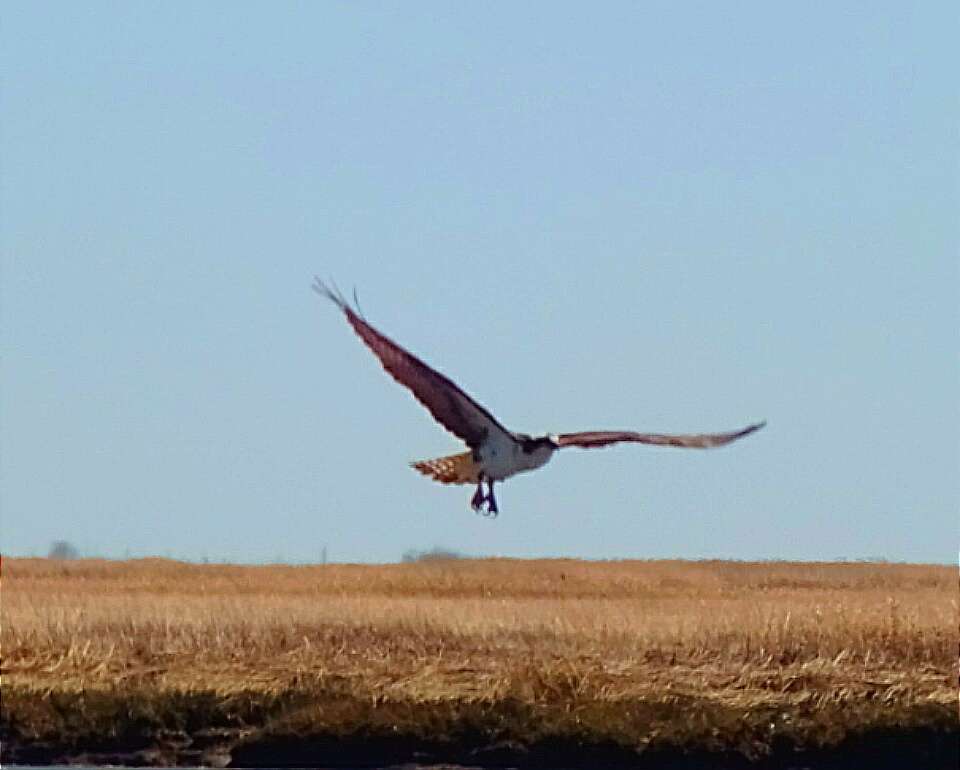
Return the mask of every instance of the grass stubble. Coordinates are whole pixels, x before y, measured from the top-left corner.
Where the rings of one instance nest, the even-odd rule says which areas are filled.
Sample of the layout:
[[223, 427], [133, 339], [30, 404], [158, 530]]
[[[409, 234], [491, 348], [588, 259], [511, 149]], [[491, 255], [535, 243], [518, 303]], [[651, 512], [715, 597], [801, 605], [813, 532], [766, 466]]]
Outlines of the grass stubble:
[[154, 559], [120, 562], [4, 559], [2, 582], [2, 728], [7, 762], [120, 757], [138, 763], [252, 764], [447, 761], [481, 764], [571, 764], [599, 757], [629, 765], [632, 758], [698, 753], [757, 761], [783, 750], [821, 750], [885, 731], [935, 730], [956, 738], [958, 596], [955, 569], [943, 566], [875, 563], [751, 563], [708, 561], [459, 560], [396, 565], [253, 566], [201, 565]]

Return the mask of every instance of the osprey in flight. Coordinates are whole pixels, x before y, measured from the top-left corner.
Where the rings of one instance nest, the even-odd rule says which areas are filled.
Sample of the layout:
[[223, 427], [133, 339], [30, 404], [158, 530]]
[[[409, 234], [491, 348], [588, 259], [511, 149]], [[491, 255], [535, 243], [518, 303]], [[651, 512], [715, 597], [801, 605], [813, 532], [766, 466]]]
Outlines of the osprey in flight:
[[452, 381], [379, 332], [361, 316], [359, 306], [352, 308], [338, 292], [334, 292], [316, 277], [312, 288], [338, 306], [356, 333], [378, 358], [385, 369], [394, 379], [409, 389], [441, 425], [465, 442], [470, 451], [460, 454], [412, 463], [413, 468], [444, 484], [477, 484], [471, 503], [473, 510], [481, 513], [486, 502], [485, 515], [496, 516], [498, 509], [494, 494], [494, 484], [518, 473], [539, 468], [548, 462], [557, 449], [572, 446], [590, 448], [625, 442], [693, 448], [708, 448], [724, 445], [762, 428], [766, 422], [757, 423], [736, 431], [712, 434], [673, 435], [624, 431], [592, 431], [535, 437], [507, 430], [486, 409], [471, 398]]

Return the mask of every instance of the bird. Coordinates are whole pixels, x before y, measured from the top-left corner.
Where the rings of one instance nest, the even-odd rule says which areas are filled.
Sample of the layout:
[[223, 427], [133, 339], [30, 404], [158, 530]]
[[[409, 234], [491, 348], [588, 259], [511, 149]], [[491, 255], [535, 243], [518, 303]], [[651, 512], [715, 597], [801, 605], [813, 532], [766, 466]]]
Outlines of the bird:
[[522, 472], [532, 471], [545, 465], [557, 450], [570, 447], [599, 448], [622, 442], [690, 448], [709, 448], [722, 446], [751, 434], [765, 426], [766, 421], [755, 423], [741, 429], [722, 433], [684, 434], [643, 433], [630, 430], [599, 430], [534, 436], [508, 430], [487, 410], [451, 380], [389, 338], [364, 319], [355, 290], [352, 307], [336, 287], [332, 288], [316, 276], [311, 288], [339, 308], [354, 331], [379, 360], [383, 367], [397, 382], [406, 387], [442, 426], [465, 443], [469, 452], [410, 463], [414, 469], [440, 483], [477, 485], [470, 504], [474, 512], [495, 518], [499, 512], [493, 485]]

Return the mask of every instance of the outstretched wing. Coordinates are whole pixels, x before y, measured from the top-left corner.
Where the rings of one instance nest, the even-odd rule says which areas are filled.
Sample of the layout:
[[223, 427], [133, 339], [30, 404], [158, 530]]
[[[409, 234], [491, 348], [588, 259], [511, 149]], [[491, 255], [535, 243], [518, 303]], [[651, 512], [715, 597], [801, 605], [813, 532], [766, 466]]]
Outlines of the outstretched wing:
[[558, 447], [576, 446], [586, 448], [601, 447], [620, 442], [629, 442], [690, 448], [710, 448], [724, 445], [750, 434], [762, 428], [766, 423], [761, 422], [736, 431], [723, 433], [675, 435], [667, 434], [641, 433], [630, 431], [595, 431], [561, 434], [555, 438]]
[[488, 436], [497, 431], [512, 441], [512, 436], [489, 412], [460, 389], [457, 385], [391, 340], [365, 321], [344, 299], [340, 294], [332, 290], [316, 277], [312, 288], [318, 293], [334, 302], [343, 312], [356, 333], [378, 358], [386, 371], [398, 382], [408, 388], [440, 424], [472, 448], [479, 446]]

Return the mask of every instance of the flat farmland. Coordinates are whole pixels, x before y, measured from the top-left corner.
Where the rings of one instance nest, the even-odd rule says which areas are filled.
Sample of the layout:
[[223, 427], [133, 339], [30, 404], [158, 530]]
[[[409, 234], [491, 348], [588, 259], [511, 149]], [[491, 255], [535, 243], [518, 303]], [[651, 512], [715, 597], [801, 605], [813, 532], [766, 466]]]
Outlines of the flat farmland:
[[762, 763], [788, 752], [891, 751], [914, 742], [933, 757], [957, 739], [957, 574], [951, 566], [874, 563], [751, 563], [712, 561], [447, 560], [394, 565], [254, 566], [202, 565], [155, 559], [129, 561], [4, 559], [2, 577], [2, 728], [6, 761], [115, 760], [149, 764], [334, 765], [438, 761], [478, 765], [570, 766], [604, 759], [611, 766], [657, 766], [683, 755]]

